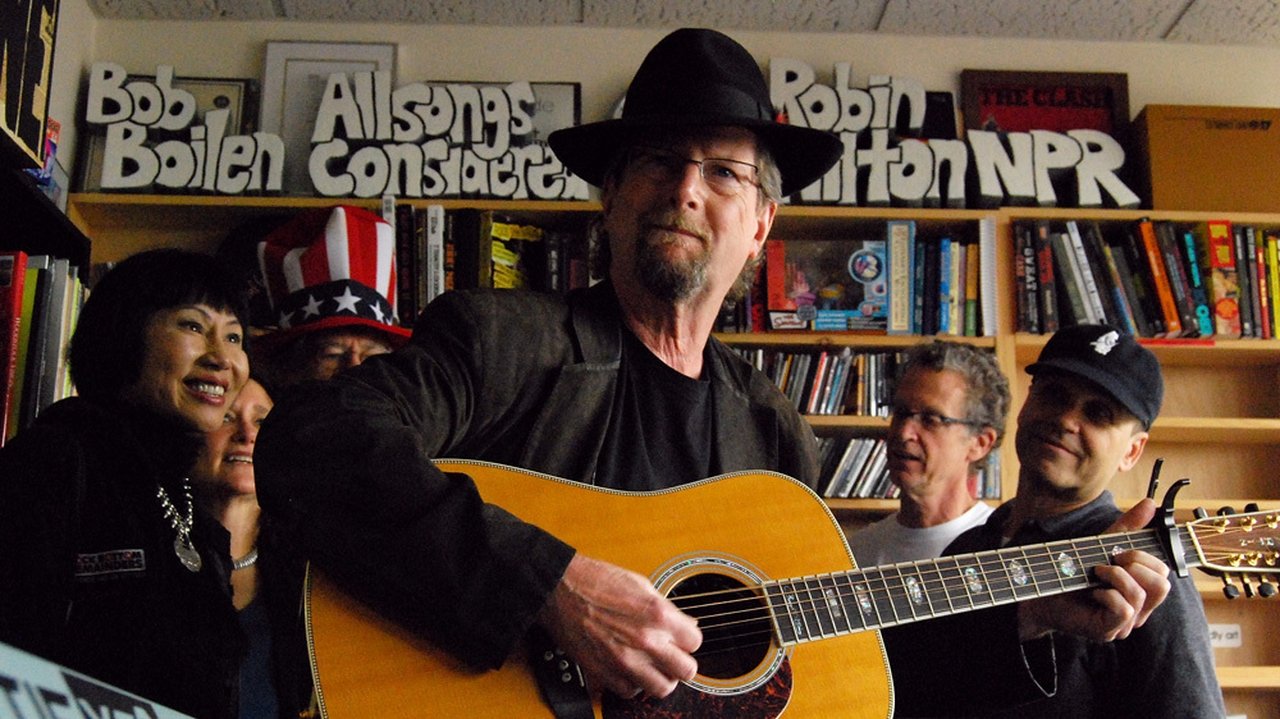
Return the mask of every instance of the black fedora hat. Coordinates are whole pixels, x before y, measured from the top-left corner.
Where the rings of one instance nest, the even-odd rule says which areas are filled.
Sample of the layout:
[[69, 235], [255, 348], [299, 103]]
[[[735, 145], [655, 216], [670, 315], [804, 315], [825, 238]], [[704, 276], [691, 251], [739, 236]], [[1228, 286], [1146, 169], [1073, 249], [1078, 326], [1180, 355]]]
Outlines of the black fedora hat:
[[832, 133], [776, 122], [767, 85], [757, 61], [737, 42], [716, 30], [683, 28], [666, 35], [648, 54], [633, 78], [624, 102], [621, 117], [554, 131], [548, 139], [555, 154], [571, 171], [593, 185], [600, 186], [615, 152], [635, 131], [657, 128], [725, 125], [744, 127], [756, 132], [775, 159], [781, 173], [783, 197], [798, 191], [820, 178], [840, 158], [842, 143]]

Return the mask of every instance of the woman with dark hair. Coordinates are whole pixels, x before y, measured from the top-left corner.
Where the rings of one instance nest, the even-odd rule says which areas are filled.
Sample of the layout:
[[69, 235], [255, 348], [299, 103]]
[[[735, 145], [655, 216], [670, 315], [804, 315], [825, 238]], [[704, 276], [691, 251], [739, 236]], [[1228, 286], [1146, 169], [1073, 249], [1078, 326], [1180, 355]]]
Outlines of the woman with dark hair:
[[237, 708], [237, 674], [245, 649], [229, 590], [232, 563], [227, 530], [194, 503], [189, 473], [206, 433], [218, 429], [249, 374], [244, 342], [248, 324], [241, 283], [215, 258], [178, 250], [155, 250], [127, 258], [102, 278], [83, 307], [69, 350], [70, 371], [79, 395], [51, 405], [0, 452], [0, 640], [180, 711], [201, 717], [235, 717]]

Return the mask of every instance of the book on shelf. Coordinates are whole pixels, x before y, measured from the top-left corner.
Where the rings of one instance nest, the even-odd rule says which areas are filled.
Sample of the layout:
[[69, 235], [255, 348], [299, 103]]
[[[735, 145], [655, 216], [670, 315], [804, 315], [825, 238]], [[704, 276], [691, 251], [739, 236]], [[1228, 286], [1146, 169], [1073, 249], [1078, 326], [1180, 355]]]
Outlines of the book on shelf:
[[1234, 244], [1234, 230], [1229, 220], [1211, 220], [1206, 223], [1206, 236], [1202, 246], [1204, 259], [1206, 285], [1212, 309], [1216, 337], [1237, 338], [1242, 336], [1240, 301], [1240, 289]]
[[882, 476], [886, 473], [887, 459], [887, 441], [881, 437], [871, 441], [871, 449], [859, 470], [857, 476], [848, 492], [845, 496], [853, 498], [868, 498], [872, 496], [872, 491]]
[[944, 237], [939, 241], [937, 299], [937, 318], [936, 334], [943, 335], [952, 334], [951, 321], [953, 316], [952, 309], [952, 293], [953, 268], [955, 252], [953, 239], [949, 237]]
[[1085, 223], [1081, 230], [1082, 243], [1103, 303], [1104, 312], [1109, 323], [1132, 335], [1140, 335], [1117, 267], [1102, 234], [1101, 227], [1096, 221]]
[[1208, 337], [1216, 334], [1204, 276], [1199, 248], [1202, 244], [1197, 239], [1195, 229], [1187, 227], [1181, 229], [1181, 246], [1183, 265], [1190, 288], [1196, 326], [1199, 336]]
[[1265, 259], [1265, 234], [1259, 228], [1249, 235], [1249, 248], [1254, 280], [1253, 289], [1255, 314], [1257, 318], [1258, 336], [1263, 339], [1270, 339], [1273, 335], [1273, 324], [1270, 310], [1269, 291]]
[[1165, 331], [1164, 316], [1149, 267], [1148, 257], [1136, 223], [1131, 223], [1124, 226], [1112, 246], [1116, 250], [1120, 250], [1116, 257], [1121, 257], [1131, 270], [1131, 283], [1135, 289], [1135, 295], [1150, 327], [1149, 337], [1160, 337]]
[[1153, 332], [1139, 289], [1139, 284], [1130, 265], [1124, 250], [1102, 236], [1101, 250], [1110, 271], [1113, 275], [1113, 280], [1121, 289], [1121, 301], [1126, 315], [1129, 319], [1135, 336], [1150, 337]]
[[814, 362], [813, 374], [806, 389], [807, 401], [803, 404], [802, 411], [807, 414], [817, 414], [820, 404], [824, 387], [828, 381], [828, 364], [830, 360], [830, 354], [824, 350], [818, 353]]
[[950, 312], [950, 318], [948, 324], [951, 335], [964, 335], [963, 308], [965, 292], [967, 250], [968, 246], [958, 239], [954, 239], [951, 244], [952, 255], [950, 265], [949, 297], [948, 304]]
[[1163, 329], [1157, 336], [1174, 338], [1183, 336], [1183, 329], [1178, 308], [1174, 301], [1173, 290], [1168, 276], [1156, 232], [1155, 225], [1149, 218], [1143, 218], [1137, 222], [1138, 237], [1146, 258], [1146, 268], [1149, 272], [1159, 306], [1163, 323]]
[[914, 301], [915, 222], [911, 220], [891, 220], [886, 223], [887, 260], [889, 276], [888, 289], [889, 308], [886, 327], [889, 334], [906, 334], [917, 333], [920, 329], [913, 324]]
[[1254, 226], [1248, 224], [1245, 228], [1244, 266], [1248, 279], [1249, 292], [1248, 296], [1251, 314], [1253, 321], [1253, 337], [1259, 338], [1264, 336], [1266, 323], [1261, 307], [1259, 276], [1257, 263], [1256, 246], [1258, 235], [1258, 229]]
[[1270, 292], [1271, 322], [1271, 332], [1272, 336], [1280, 335], [1280, 230], [1268, 229], [1265, 234], [1266, 240], [1267, 288]]
[[445, 291], [445, 211], [442, 205], [432, 203], [421, 210], [425, 217], [423, 239], [419, 245], [423, 252], [420, 268], [421, 278], [417, 283], [418, 291], [422, 293], [421, 302], [424, 307]]
[[27, 267], [27, 254], [20, 250], [0, 251], [0, 360], [3, 364], [0, 368], [0, 446], [3, 446], [8, 433], [8, 421], [10, 408], [14, 400], [15, 382], [19, 366], [19, 344], [23, 321], [23, 300]]
[[981, 219], [978, 224], [978, 250], [979, 254], [977, 286], [981, 331], [976, 333], [985, 336], [995, 336], [998, 330], [997, 281], [998, 269], [996, 226], [994, 217], [987, 216]]
[[979, 267], [981, 259], [978, 246], [973, 243], [966, 247], [964, 275], [963, 327], [965, 336], [975, 337], [981, 334], [981, 319], [979, 311], [979, 282], [980, 274]]
[[1082, 299], [1090, 323], [1098, 324], [1108, 322], [1102, 298], [1093, 268], [1090, 264], [1077, 221], [1071, 220], [1066, 222], [1066, 244], [1073, 263], [1072, 267], [1077, 276], [1077, 283], [1082, 293]]
[[1252, 292], [1252, 285], [1247, 252], [1247, 236], [1253, 229], [1246, 226], [1232, 225], [1234, 242], [1235, 262], [1237, 270], [1237, 279], [1239, 286], [1239, 296], [1238, 303], [1241, 321], [1241, 337], [1256, 337], [1256, 331], [1254, 320]]
[[1164, 262], [1164, 266], [1184, 337], [1198, 337], [1198, 321], [1195, 312], [1190, 283], [1184, 266], [1182, 244], [1179, 228], [1172, 222], [1163, 221], [1154, 223], [1157, 241]]
[[10, 436], [31, 423], [39, 409], [41, 380], [44, 372], [45, 350], [50, 326], [46, 320], [53, 297], [53, 257], [46, 255], [29, 255], [28, 260], [28, 274], [25, 282], [23, 315], [30, 320], [21, 334], [23, 359], [19, 371], [23, 375], [15, 408], [16, 414], [11, 420]]
[[941, 274], [941, 238], [932, 238], [928, 240], [918, 240], [918, 246], [923, 247], [923, 257], [922, 286], [917, 292], [921, 306], [921, 334], [932, 335], [939, 333], [940, 319], [939, 314], [942, 279]]
[[1078, 262], [1066, 232], [1052, 231], [1050, 235], [1056, 284], [1060, 291], [1059, 297], [1061, 301], [1059, 307], [1064, 310], [1062, 321], [1067, 325], [1093, 323], [1098, 321], [1092, 313], [1087, 292]]
[[1040, 329], [1045, 335], [1057, 332], [1061, 325], [1060, 314], [1057, 299], [1057, 284], [1050, 225], [1047, 221], [1042, 220], [1035, 223], [1032, 237], [1038, 276], [1038, 303], [1040, 315]]
[[1014, 243], [1015, 327], [1014, 331], [1039, 334], [1038, 285], [1034, 249], [1032, 243], [1031, 228], [1026, 222], [1019, 222], [1013, 225]]
[[393, 213], [396, 244], [396, 308], [399, 324], [411, 327], [420, 309], [414, 299], [415, 278], [418, 270], [415, 265], [414, 250], [416, 211], [412, 205], [401, 203], [395, 205]]
[[452, 211], [453, 220], [450, 226], [450, 235], [456, 251], [454, 285], [455, 289], [467, 289], [492, 287], [492, 225], [494, 218], [492, 211], [466, 208]]

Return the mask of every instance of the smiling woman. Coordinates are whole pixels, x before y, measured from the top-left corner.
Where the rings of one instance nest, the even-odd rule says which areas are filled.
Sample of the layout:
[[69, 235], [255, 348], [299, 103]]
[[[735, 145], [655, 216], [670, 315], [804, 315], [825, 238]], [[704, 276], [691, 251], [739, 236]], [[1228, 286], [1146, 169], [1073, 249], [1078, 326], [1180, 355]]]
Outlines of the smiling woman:
[[229, 592], [232, 563], [227, 532], [194, 502], [189, 472], [205, 433], [220, 426], [249, 375], [244, 341], [248, 315], [242, 287], [229, 270], [211, 257], [177, 250], [156, 250], [129, 257], [103, 277], [86, 302], [70, 345], [69, 362], [78, 395], [52, 405], [0, 451], [0, 576], [0, 640], [191, 715], [206, 717], [234, 717], [237, 705], [237, 671], [246, 648]]

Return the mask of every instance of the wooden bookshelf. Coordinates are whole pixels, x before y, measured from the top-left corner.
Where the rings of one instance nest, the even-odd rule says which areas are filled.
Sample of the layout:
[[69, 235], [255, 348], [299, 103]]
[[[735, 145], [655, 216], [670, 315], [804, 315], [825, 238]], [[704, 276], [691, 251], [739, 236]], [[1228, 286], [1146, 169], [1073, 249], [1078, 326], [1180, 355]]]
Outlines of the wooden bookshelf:
[[[1211, 512], [1223, 505], [1243, 506], [1247, 501], [1280, 508], [1280, 483], [1274, 480], [1274, 467], [1280, 467], [1280, 352], [1280, 340], [1209, 340], [1148, 341], [1166, 372], [1166, 401], [1140, 465], [1117, 479], [1112, 487], [1122, 507], [1143, 496], [1154, 459], [1164, 457], [1163, 487], [1182, 476], [1193, 480], [1177, 502], [1180, 516], [1201, 505]], [[780, 209], [772, 237], [840, 238], [852, 231], [872, 231], [890, 219], [910, 219], [929, 232], [959, 228], [976, 236], [976, 225], [985, 218], [994, 218], [997, 244], [997, 330], [994, 336], [958, 339], [992, 349], [1010, 380], [1013, 399], [1008, 438], [1016, 433], [1016, 415], [1030, 384], [1024, 368], [1035, 360], [1047, 337], [1014, 333], [1013, 223], [1023, 220], [1095, 220], [1112, 223], [1130, 222], [1142, 217], [1198, 224], [1219, 218], [1262, 225], [1280, 225], [1280, 215], [1037, 208], [975, 210], [785, 206]], [[115, 194], [72, 194], [67, 214], [93, 241], [92, 261], [114, 260], [145, 248], [176, 245], [211, 251], [240, 223], [336, 204], [339, 200], [320, 198], [172, 196]], [[1244, 656], [1219, 650], [1219, 675], [1233, 712], [1248, 711], [1250, 718], [1280, 719], [1280, 645], [1271, 635], [1280, 599], [1219, 601], [1208, 588], [1202, 590], [1212, 622], [1230, 622], [1242, 611], [1240, 623], [1257, 649]], [[720, 338], [732, 345], [821, 349], [849, 347], [872, 350], [904, 348], [929, 338], [845, 333], [778, 333], [721, 334]], [[451, 200], [440, 203], [447, 208], [491, 209], [525, 221], [584, 228], [598, 208], [595, 202], [522, 202]], [[818, 434], [877, 435], [887, 431], [887, 419], [871, 417], [815, 416], [810, 420]], [[897, 508], [894, 500], [831, 500], [828, 505], [841, 517], [874, 518]], [[1009, 440], [1002, 453], [1001, 500], [1010, 499], [1016, 491], [1017, 459]], [[340, 200], [346, 203], [377, 209], [376, 200]]]

